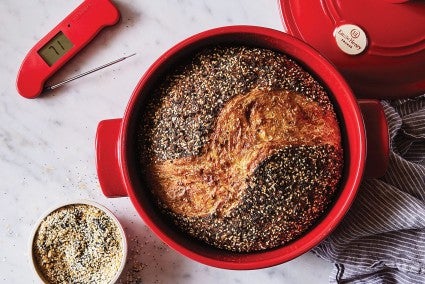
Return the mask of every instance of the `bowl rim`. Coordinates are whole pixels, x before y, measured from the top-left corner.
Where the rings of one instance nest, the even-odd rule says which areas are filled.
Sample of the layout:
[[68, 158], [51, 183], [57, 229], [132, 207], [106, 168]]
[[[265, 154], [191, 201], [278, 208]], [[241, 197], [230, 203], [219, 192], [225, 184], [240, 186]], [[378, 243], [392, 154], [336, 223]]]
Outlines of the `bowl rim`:
[[48, 216], [55, 211], [62, 208], [67, 206], [78, 205], [87, 205], [95, 207], [99, 209], [112, 219], [117, 226], [120, 233], [121, 238], [122, 250], [122, 257], [120, 266], [116, 272], [114, 276], [108, 283], [110, 284], [114, 283], [118, 280], [124, 269], [127, 260], [128, 250], [128, 245], [127, 236], [125, 232], [124, 228], [121, 223], [118, 219], [113, 212], [104, 206], [94, 201], [86, 199], [78, 199], [68, 202], [61, 202], [55, 205], [44, 211], [44, 212], [38, 219], [33, 226], [30, 238], [28, 242], [28, 254], [32, 268], [33, 272], [38, 278], [42, 283], [49, 283], [39, 269], [33, 253], [33, 246], [35, 239], [36, 234], [41, 224], [45, 219]]
[[[332, 64], [312, 47], [298, 39], [281, 31], [263, 27], [242, 25], [220, 27], [204, 31], [194, 35], [176, 44], [158, 58], [147, 70], [136, 85], [125, 111], [118, 141], [118, 156], [125, 186], [129, 197], [133, 205], [148, 227], [164, 242], [173, 249], [194, 260], [204, 264], [220, 268], [239, 270], [257, 269], [277, 265], [290, 260], [308, 251], [320, 243], [340, 222], [353, 202], [363, 174], [366, 152], [366, 143], [365, 130], [361, 113], [354, 95], [343, 77]], [[323, 83], [329, 83], [330, 79], [324, 80], [324, 76], [330, 76], [334, 79], [332, 91], [339, 91], [344, 93], [344, 102], [350, 106], [350, 112], [348, 117], [348, 109], [341, 113], [344, 117], [344, 123], [348, 118], [356, 129], [350, 129], [350, 135], [356, 139], [358, 144], [352, 166], [350, 165], [352, 174], [347, 179], [350, 186], [344, 185], [339, 196], [320, 223], [316, 224], [306, 233], [296, 240], [284, 246], [271, 249], [276, 252], [274, 256], [266, 257], [270, 251], [257, 252], [253, 253], [255, 260], [243, 261], [216, 259], [203, 255], [181, 244], [168, 235], [150, 218], [148, 213], [139, 202], [132, 183], [127, 154], [128, 137], [133, 111], [136, 106], [142, 90], [148, 84], [150, 79], [159, 68], [163, 66], [177, 54], [187, 48], [204, 40], [208, 40], [214, 37], [228, 36], [241, 35], [267, 38], [270, 40], [283, 41], [291, 47], [291, 51], [285, 50], [280, 51], [289, 55], [299, 63], [304, 63], [306, 57], [319, 64], [326, 74], [322, 76], [316, 73], [316, 79], [321, 79]], [[296, 50], [302, 50], [304, 58], [300, 59], [292, 54], [300, 51]], [[320, 68], [308, 66], [311, 72]], [[343, 98], [338, 98], [338, 106]]]

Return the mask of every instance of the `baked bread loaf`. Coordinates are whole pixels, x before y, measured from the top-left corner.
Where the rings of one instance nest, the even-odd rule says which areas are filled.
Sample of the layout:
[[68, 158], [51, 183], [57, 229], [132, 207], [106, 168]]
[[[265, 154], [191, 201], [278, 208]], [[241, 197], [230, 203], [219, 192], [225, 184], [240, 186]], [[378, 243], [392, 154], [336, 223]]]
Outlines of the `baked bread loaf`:
[[343, 159], [340, 129], [333, 106], [323, 86], [293, 60], [283, 54], [271, 50], [244, 46], [217, 46], [202, 50], [189, 60], [171, 71], [150, 97], [140, 116], [138, 134], [138, 153], [141, 175], [162, 212], [180, 229], [195, 238], [222, 249], [241, 252], [257, 251], [283, 245], [302, 235], [322, 216], [333, 199], [342, 175]]

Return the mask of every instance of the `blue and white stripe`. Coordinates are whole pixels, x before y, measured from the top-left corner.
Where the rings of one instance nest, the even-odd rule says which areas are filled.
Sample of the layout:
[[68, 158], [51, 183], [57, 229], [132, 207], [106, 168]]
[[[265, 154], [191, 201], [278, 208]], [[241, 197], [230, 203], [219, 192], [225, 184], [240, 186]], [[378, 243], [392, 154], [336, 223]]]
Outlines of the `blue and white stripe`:
[[384, 178], [364, 180], [359, 190], [357, 198], [344, 220], [332, 234], [313, 251], [318, 255], [336, 264], [330, 279], [330, 283], [425, 283], [425, 94], [416, 98], [382, 102], [388, 121], [391, 143], [390, 164]]

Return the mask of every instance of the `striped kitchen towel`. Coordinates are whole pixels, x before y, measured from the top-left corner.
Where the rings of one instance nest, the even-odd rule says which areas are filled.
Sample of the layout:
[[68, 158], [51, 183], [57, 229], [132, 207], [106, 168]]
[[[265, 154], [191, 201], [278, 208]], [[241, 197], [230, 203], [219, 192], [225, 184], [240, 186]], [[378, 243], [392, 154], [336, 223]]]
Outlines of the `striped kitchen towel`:
[[371, 179], [363, 181], [353, 205], [340, 225], [326, 240], [313, 250], [317, 255], [336, 264], [330, 277], [330, 283], [425, 283], [425, 95], [410, 99], [382, 102], [388, 120], [391, 144], [390, 164], [385, 176], [379, 179]]

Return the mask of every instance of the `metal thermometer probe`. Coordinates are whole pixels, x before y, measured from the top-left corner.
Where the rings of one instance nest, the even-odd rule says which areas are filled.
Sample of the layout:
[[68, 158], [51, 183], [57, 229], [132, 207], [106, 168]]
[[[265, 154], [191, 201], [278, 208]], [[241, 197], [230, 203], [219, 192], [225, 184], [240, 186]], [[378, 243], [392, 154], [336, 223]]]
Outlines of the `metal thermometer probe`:
[[97, 71], [115, 64], [124, 60], [137, 54], [135, 53], [128, 56], [122, 57], [118, 59], [100, 66], [93, 69], [80, 74], [65, 80], [56, 84], [48, 86], [45, 86], [42, 91], [42, 93], [49, 91], [50, 91], [59, 87], [74, 80], [78, 79], [92, 73]]

